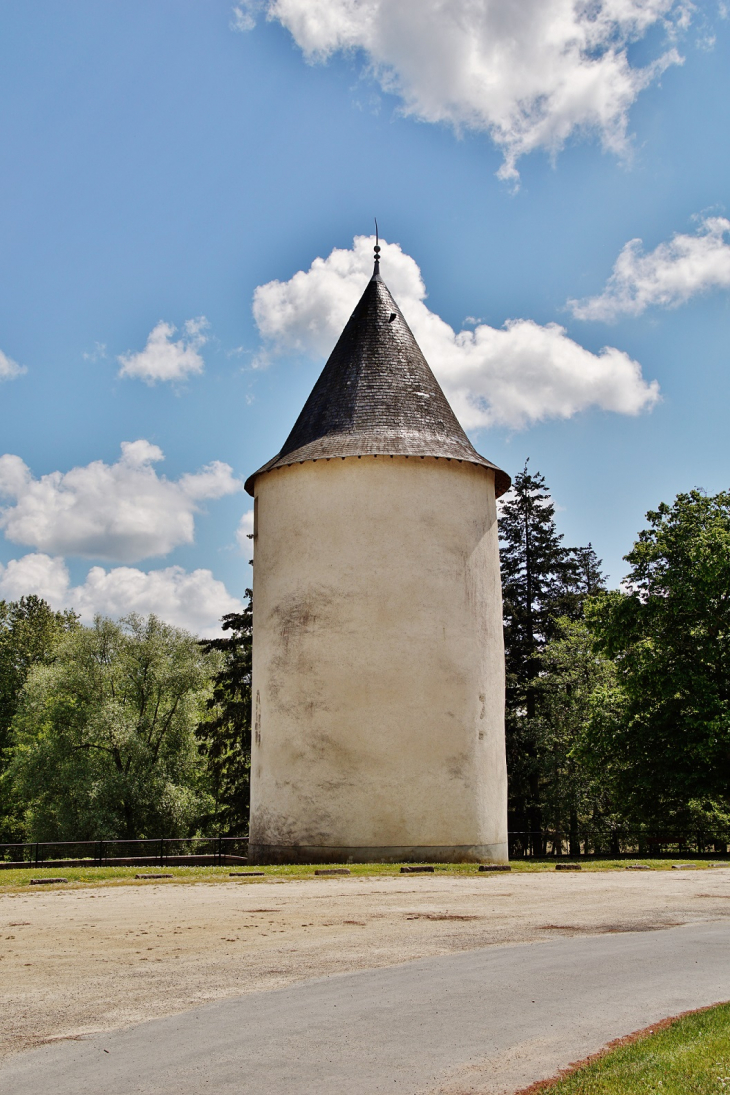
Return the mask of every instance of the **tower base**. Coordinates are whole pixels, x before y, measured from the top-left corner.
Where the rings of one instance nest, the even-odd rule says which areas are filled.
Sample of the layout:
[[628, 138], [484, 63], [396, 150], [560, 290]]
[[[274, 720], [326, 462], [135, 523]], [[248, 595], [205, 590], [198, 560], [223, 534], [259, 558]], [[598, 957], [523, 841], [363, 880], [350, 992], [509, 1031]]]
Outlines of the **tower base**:
[[352, 863], [403, 863], [416, 862], [439, 863], [483, 863], [506, 864], [508, 860], [508, 847], [506, 843], [454, 846], [353, 847], [339, 846], [282, 845], [249, 844], [248, 864], [266, 865], [279, 864]]

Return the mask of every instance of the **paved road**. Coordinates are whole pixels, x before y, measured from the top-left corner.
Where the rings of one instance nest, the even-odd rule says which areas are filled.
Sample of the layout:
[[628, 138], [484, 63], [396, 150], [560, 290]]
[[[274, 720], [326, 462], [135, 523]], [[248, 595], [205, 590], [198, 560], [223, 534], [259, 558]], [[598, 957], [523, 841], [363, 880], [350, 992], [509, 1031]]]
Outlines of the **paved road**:
[[490, 947], [387, 968], [304, 982], [295, 986], [214, 1003], [176, 1016], [77, 1041], [64, 1041], [23, 1053], [0, 1067], [1, 1095], [201, 1095], [372, 1095], [382, 1092], [404, 1095], [426, 1092], [506, 1092], [543, 1077], [599, 1048], [607, 1041], [684, 1010], [730, 998], [730, 925], [707, 921], [661, 931], [561, 938], [534, 944]]

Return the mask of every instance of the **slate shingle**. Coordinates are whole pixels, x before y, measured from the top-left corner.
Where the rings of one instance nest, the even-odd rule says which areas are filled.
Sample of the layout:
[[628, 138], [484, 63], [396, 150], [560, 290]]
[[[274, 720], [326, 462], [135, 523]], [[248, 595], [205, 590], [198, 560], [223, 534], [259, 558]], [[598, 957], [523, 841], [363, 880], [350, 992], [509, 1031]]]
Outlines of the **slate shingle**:
[[494, 469], [497, 497], [510, 488], [510, 476], [476, 452], [459, 423], [395, 301], [376, 270], [352, 314], [280, 452], [248, 478], [244, 487], [253, 496], [256, 477], [272, 469], [311, 460], [370, 455], [427, 456], [460, 460]]

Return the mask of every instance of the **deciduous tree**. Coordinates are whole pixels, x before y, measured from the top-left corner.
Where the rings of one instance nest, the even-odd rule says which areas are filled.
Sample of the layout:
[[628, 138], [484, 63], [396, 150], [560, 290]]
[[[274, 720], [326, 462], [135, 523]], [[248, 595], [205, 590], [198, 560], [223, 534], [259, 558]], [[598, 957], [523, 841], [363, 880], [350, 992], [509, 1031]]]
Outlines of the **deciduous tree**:
[[695, 489], [647, 514], [648, 524], [625, 559], [632, 565], [623, 590], [601, 595], [588, 608], [588, 620], [604, 652], [615, 661], [626, 704], [623, 718], [596, 720], [592, 733], [595, 754], [613, 758], [619, 792], [628, 816], [655, 827], [714, 827], [730, 813], [730, 492], [709, 495]]
[[597, 765], [588, 744], [592, 719], [597, 715], [617, 714], [621, 705], [616, 695], [616, 670], [613, 662], [596, 649], [593, 636], [584, 620], [572, 620], [564, 617], [555, 621], [557, 633], [540, 655], [540, 672], [535, 684], [537, 695], [537, 713], [534, 723], [541, 812], [544, 826], [555, 834], [558, 847], [567, 837], [569, 854], [580, 854], [580, 836], [588, 831], [609, 848], [622, 816], [613, 797], [612, 757]]
[[50, 664], [39, 664], [30, 669], [13, 723], [14, 742], [8, 774], [16, 801], [23, 805], [27, 837], [33, 840], [124, 838], [148, 836], [185, 836], [194, 833], [201, 817], [211, 808], [204, 768], [196, 748], [194, 732], [216, 667], [216, 657], [203, 651], [194, 637], [155, 618], [132, 615], [119, 622], [99, 617], [92, 627], [79, 627], [62, 638]]
[[78, 620], [72, 611], [54, 612], [46, 601], [34, 595], [28, 595], [17, 601], [0, 601], [0, 840], [10, 841], [22, 837], [22, 828], [15, 814], [13, 801], [2, 781], [2, 774], [6, 766], [11, 739], [11, 724], [16, 712], [20, 695], [29, 673], [34, 666], [48, 664], [52, 661], [58, 641], [64, 633], [77, 626]]
[[72, 611], [59, 612], [52, 610], [46, 601], [34, 595], [28, 595], [15, 602], [0, 601], [0, 753], [7, 747], [10, 724], [17, 708], [18, 698], [30, 670], [34, 665], [47, 663], [52, 659], [57, 641], [63, 633], [77, 626], [78, 619]]

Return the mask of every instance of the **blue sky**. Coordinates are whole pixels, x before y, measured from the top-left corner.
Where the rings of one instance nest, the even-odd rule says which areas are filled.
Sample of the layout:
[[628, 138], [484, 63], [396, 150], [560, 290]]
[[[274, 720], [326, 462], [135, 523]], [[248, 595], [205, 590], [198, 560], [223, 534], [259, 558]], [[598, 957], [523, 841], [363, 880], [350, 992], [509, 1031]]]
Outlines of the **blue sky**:
[[571, 0], [520, 0], [506, 27], [496, 0], [277, 0], [234, 7], [230, 0], [1, 1], [0, 6], [0, 398], [2, 402], [0, 596], [36, 592], [84, 612], [155, 611], [194, 630], [210, 632], [248, 585], [247, 497], [239, 482], [279, 449], [364, 281], [372, 229], [375, 214], [386, 242], [382, 270], [478, 450], [513, 474], [529, 459], [547, 477], [567, 544], [593, 543], [615, 584], [646, 510], [696, 485], [713, 492], [728, 487], [730, 216], [730, 22], [723, 4], [658, 0], [600, 0], [588, 24]]

